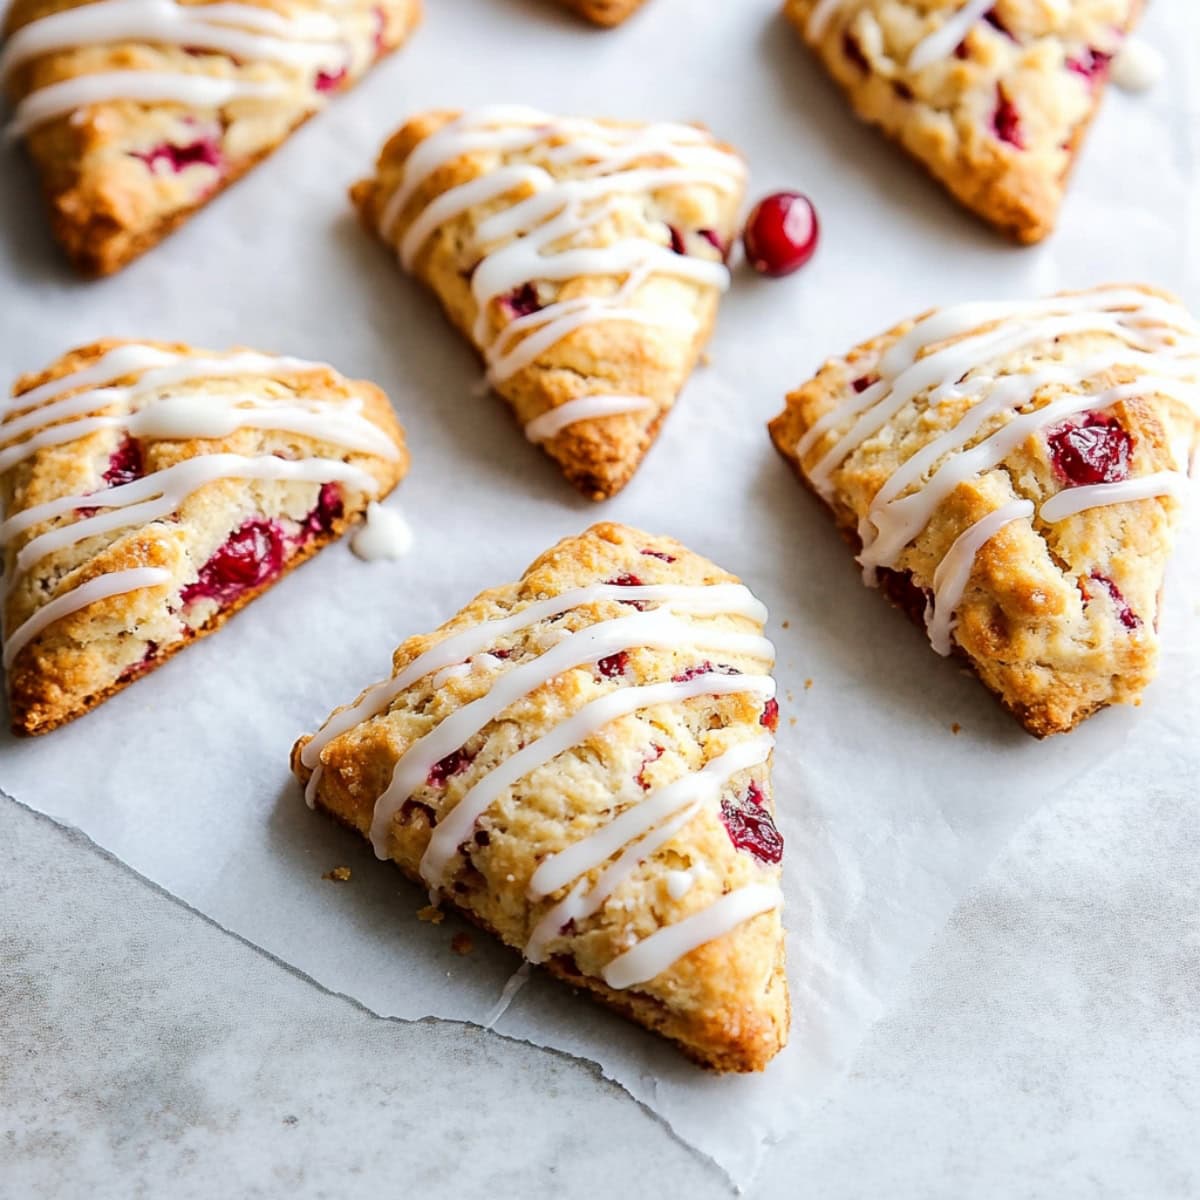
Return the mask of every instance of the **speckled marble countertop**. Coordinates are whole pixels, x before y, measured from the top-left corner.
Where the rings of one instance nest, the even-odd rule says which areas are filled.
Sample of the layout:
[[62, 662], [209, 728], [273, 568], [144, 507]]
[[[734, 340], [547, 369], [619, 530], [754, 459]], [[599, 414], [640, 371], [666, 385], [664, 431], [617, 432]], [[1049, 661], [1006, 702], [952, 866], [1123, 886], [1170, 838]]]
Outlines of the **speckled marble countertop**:
[[[0, 1195], [6, 1200], [214, 1196], [314, 1198], [353, 1195], [452, 1197], [728, 1196], [724, 1178], [588, 1065], [463, 1025], [383, 1021], [316, 987], [185, 909], [79, 838], [0, 798], [0, 838], [7, 852], [0, 892]], [[1019, 835], [914, 971], [908, 995], [874, 1030], [845, 1080], [803, 1134], [774, 1148], [751, 1195], [823, 1198], [1171, 1198], [1200, 1196], [1200, 1026], [1196, 1004], [1200, 975], [1200, 795], [1193, 779], [1172, 795], [1140, 793], [1135, 764], [1119, 765], [1043, 810]]]

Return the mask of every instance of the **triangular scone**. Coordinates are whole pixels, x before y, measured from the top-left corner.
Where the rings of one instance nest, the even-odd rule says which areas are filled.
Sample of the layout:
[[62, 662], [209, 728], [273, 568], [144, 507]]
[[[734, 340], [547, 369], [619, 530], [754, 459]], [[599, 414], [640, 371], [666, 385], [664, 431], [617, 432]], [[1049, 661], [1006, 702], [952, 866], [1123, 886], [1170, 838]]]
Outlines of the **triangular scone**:
[[89, 275], [109, 275], [148, 249], [277, 146], [335, 93], [353, 85], [379, 57], [401, 45], [420, 16], [420, 0], [352, 0], [327, 7], [312, 0], [200, 0], [14, 0], [5, 25], [6, 39], [0, 57], [0, 78], [14, 111], [8, 134], [24, 138], [42, 181], [54, 234], [77, 269]]
[[1052, 231], [1073, 163], [1105, 89], [1109, 63], [1140, 14], [1143, 0], [1071, 0], [1062, 4], [1024, 0], [785, 0], [785, 13], [848, 96], [857, 114], [893, 137], [966, 207], [1019, 242], [1036, 243]]
[[644, 0], [559, 0], [564, 6], [578, 13], [594, 23], [603, 26], [614, 26], [620, 24], [641, 6]]
[[778, 450], [830, 508], [872, 581], [928, 628], [932, 645], [943, 655], [956, 648], [1019, 721], [1037, 737], [1070, 730], [1091, 713], [1110, 704], [1135, 703], [1157, 669], [1159, 596], [1185, 489], [1187, 465], [1200, 437], [1200, 328], [1171, 297], [1151, 289], [1125, 285], [1024, 303], [969, 304], [925, 314], [833, 360], [793, 395], [769, 429]]
[[451, 320], [483, 354], [491, 384], [511, 406], [530, 439], [541, 443], [576, 487], [595, 500], [611, 496], [630, 480], [691, 371], [709, 334], [729, 275], [723, 260], [734, 236], [745, 171], [738, 155], [695, 126], [561, 118], [524, 108], [509, 106], [422, 114], [408, 121], [383, 147], [374, 178], [357, 184], [351, 194], [368, 228], [398, 249], [402, 264], [435, 291]]
[[18, 733], [43, 733], [89, 710], [199, 636], [203, 636], [336, 536], [376, 498], [392, 490], [408, 468], [404, 439], [385, 395], [372, 384], [347, 380], [324, 364], [239, 350], [218, 354], [179, 345], [108, 340], [72, 351], [41, 373], [20, 378], [0, 428], [0, 492], [6, 517], [0, 528], [6, 583], [3, 654], [13, 726]]
[[408, 639], [394, 654], [393, 676], [334, 714], [319, 733], [296, 743], [292, 761], [310, 800], [373, 839], [377, 853], [552, 973], [594, 993], [619, 1012], [673, 1040], [694, 1060], [726, 1072], [760, 1070], [786, 1041], [789, 1015], [779, 888], [782, 841], [774, 824], [769, 771], [776, 721], [771, 645], [761, 636], [766, 610], [734, 577], [672, 540], [607, 523], [561, 542], [534, 562], [518, 582], [485, 592], [434, 633]]

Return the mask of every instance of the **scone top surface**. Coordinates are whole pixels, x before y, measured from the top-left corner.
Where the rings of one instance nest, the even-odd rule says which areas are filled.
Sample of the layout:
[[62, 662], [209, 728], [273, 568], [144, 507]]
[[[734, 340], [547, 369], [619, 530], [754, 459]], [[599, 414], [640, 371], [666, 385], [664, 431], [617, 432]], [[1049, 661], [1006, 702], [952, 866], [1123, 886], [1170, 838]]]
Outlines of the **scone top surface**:
[[935, 649], [947, 654], [954, 645], [1029, 730], [1040, 735], [1068, 730], [1106, 704], [1136, 702], [1157, 668], [1160, 593], [1200, 426], [1200, 331], [1191, 316], [1169, 296], [1129, 285], [1058, 296], [1043, 301], [961, 305], [912, 320], [826, 364], [815, 378], [791, 395], [770, 429], [777, 447], [828, 505], [860, 554], [869, 581], [879, 581], [905, 606], [924, 614]]
[[630, 479], [689, 375], [712, 326], [720, 292], [729, 284], [724, 259], [735, 235], [745, 170], [737, 154], [694, 125], [648, 124], [560, 117], [518, 106], [494, 106], [463, 113], [434, 111], [413, 117], [383, 146], [374, 177], [355, 186], [352, 195], [367, 226], [400, 253], [401, 263], [434, 290], [450, 318], [483, 354], [491, 384], [511, 406], [530, 439], [541, 443], [580, 490], [597, 500], [612, 495]]
[[331, 7], [312, 0], [251, 0], [192, 2], [188, 0], [15, 0], [9, 11], [0, 56], [0, 79], [14, 110], [8, 133], [24, 137], [42, 178], [55, 234], [76, 266], [88, 274], [109, 274], [146, 249], [275, 147], [336, 92], [353, 85], [378, 57], [401, 44], [419, 17], [419, 0], [350, 0]]
[[1036, 0], [785, 0], [785, 12], [848, 96], [860, 116], [883, 129], [931, 172], [961, 203], [1021, 242], [1036, 242], [1054, 227], [1072, 164], [1102, 97], [1110, 62], [1140, 14], [1143, 0], [1077, 0], [1053, 4]]
[[4, 656], [14, 726], [21, 732], [41, 732], [85, 711], [157, 664], [193, 637], [208, 631], [341, 531], [369, 502], [391, 490], [408, 468], [403, 436], [385, 396], [372, 384], [347, 380], [325, 364], [243, 350], [217, 353], [174, 344], [109, 340], [73, 350], [43, 372], [18, 379], [0, 430], [0, 487], [6, 518], [0, 530], [5, 555]]
[[485, 592], [433, 634], [408, 639], [395, 653], [392, 677], [333, 715], [321, 732], [298, 743], [292, 760], [311, 800], [371, 837], [377, 850], [532, 959], [598, 994], [614, 1007], [670, 1037], [701, 1062], [726, 1070], [759, 1069], [786, 1040], [787, 1008], [778, 884], [782, 842], [775, 827], [768, 770], [777, 714], [761, 605], [730, 575], [675, 542], [616, 525], [599, 525], [543, 554], [517, 583]]

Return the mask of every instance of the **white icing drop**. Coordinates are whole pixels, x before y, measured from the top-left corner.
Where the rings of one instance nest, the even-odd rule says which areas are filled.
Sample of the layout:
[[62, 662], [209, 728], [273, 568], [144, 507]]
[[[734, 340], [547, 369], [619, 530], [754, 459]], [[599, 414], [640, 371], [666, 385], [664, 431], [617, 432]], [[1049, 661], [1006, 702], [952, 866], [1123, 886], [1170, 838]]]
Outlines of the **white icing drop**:
[[1166, 61], [1161, 52], [1147, 42], [1137, 37], [1128, 37], [1111, 64], [1110, 77], [1117, 86], [1126, 92], [1141, 92], [1151, 89], [1161, 81], [1166, 71]]
[[711, 905], [675, 924], [663, 927], [609, 963], [602, 972], [603, 980], [612, 988], [621, 990], [653, 979], [689, 952], [728, 933], [751, 918], [782, 906], [782, 894], [775, 884], [750, 884], [725, 895]]
[[686, 896], [694, 884], [695, 878], [690, 870], [669, 870], [665, 875], [665, 886], [670, 899], [677, 901]]
[[530, 442], [537, 443], [547, 441], [569, 426], [582, 421], [607, 416], [643, 411], [653, 407], [653, 403], [649, 398], [640, 396], [590, 395], [571, 400], [547, 411], [525, 425], [525, 435]]
[[364, 525], [355, 533], [351, 541], [351, 548], [357, 556], [367, 561], [393, 560], [405, 556], [412, 548], [414, 539], [412, 531], [402, 512], [395, 507], [386, 508], [373, 500], [368, 506]]

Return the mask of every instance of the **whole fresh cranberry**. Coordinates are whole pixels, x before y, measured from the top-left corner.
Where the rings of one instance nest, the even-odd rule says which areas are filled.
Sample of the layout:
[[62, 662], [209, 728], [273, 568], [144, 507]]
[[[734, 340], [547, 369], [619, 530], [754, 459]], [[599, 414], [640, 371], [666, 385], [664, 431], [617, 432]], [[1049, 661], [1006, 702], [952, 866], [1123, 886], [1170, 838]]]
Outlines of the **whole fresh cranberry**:
[[745, 225], [743, 240], [748, 260], [756, 271], [775, 278], [789, 274], [805, 265], [812, 257], [818, 245], [820, 233], [819, 220], [812, 202], [803, 194], [792, 192], [779, 192], [767, 196], [755, 206]]

